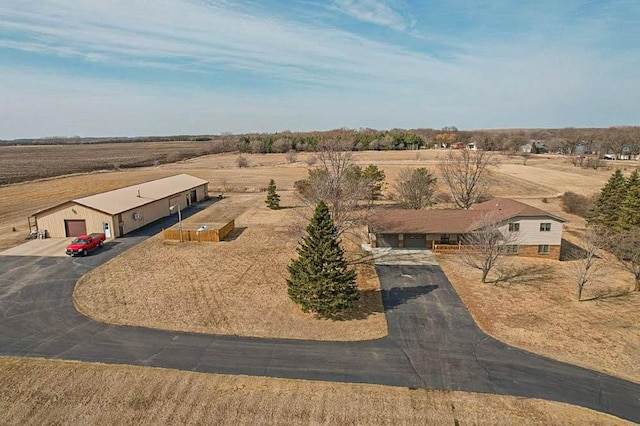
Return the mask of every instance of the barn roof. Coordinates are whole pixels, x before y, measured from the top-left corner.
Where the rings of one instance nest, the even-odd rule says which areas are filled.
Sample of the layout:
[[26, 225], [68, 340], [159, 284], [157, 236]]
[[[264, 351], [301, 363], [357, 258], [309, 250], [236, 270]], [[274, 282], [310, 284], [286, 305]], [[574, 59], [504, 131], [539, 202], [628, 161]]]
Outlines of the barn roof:
[[197, 187], [208, 183], [208, 181], [186, 174], [180, 174], [118, 189], [72, 200], [37, 212], [36, 215], [47, 211], [58, 206], [71, 202], [102, 212], [113, 215], [128, 211], [161, 199], [168, 198], [174, 195]]
[[207, 181], [187, 174], [182, 174], [173, 176], [106, 192], [73, 200], [75, 202], [81, 205], [111, 214], [116, 214], [124, 212], [158, 200], [170, 197], [174, 195], [208, 183]]
[[415, 210], [397, 209], [389, 209], [380, 211], [373, 216], [370, 222], [370, 226], [373, 232], [380, 233], [423, 233], [427, 234], [444, 233], [459, 234], [471, 232], [488, 219], [492, 221], [500, 222], [520, 217], [548, 217], [564, 223], [564, 219], [532, 206], [511, 199], [501, 198], [495, 198], [486, 202], [473, 205], [470, 210], [448, 209]]

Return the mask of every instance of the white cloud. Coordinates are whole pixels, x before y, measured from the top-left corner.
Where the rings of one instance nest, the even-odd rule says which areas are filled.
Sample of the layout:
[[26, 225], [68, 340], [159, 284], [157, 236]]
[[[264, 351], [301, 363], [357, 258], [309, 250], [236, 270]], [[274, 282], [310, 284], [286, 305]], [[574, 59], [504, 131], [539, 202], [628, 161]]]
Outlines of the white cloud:
[[384, 26], [401, 31], [406, 29], [415, 23], [409, 19], [405, 18], [402, 14], [397, 11], [384, 0], [333, 0], [332, 7], [358, 20], [379, 25]]
[[[341, 127], [440, 127], [453, 124], [463, 128], [469, 127], [602, 125], [639, 122], [637, 107], [640, 91], [633, 71], [640, 68], [640, 55], [605, 56], [566, 44], [537, 39], [513, 40], [503, 44], [479, 44], [471, 40], [446, 60], [390, 43], [376, 42], [361, 35], [316, 24], [303, 25], [293, 20], [278, 19], [224, 3], [180, 0], [157, 0], [142, 3], [122, 0], [22, 0], [0, 0], [0, 33], [21, 35], [0, 38], [0, 47], [38, 54], [58, 55], [64, 63], [77, 61], [137, 71], [140, 82], [149, 70], [166, 70], [175, 81], [136, 83], [111, 77], [87, 77], [72, 69], [65, 75], [52, 75], [53, 70], [0, 64], [0, 138], [54, 135], [114, 135], [204, 133], [318, 129]], [[244, 75], [246, 83], [230, 87], [221, 72]], [[277, 93], [268, 85], [279, 81]]]

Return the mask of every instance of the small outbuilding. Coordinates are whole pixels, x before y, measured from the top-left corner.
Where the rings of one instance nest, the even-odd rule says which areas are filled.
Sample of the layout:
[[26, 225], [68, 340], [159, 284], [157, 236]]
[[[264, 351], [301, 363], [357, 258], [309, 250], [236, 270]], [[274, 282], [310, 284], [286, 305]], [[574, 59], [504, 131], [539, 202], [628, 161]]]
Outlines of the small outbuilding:
[[208, 181], [185, 174], [181, 174], [68, 201], [37, 212], [33, 216], [38, 230], [46, 230], [48, 236], [56, 238], [71, 237], [97, 232], [104, 232], [108, 238], [116, 238], [184, 209], [208, 197]]

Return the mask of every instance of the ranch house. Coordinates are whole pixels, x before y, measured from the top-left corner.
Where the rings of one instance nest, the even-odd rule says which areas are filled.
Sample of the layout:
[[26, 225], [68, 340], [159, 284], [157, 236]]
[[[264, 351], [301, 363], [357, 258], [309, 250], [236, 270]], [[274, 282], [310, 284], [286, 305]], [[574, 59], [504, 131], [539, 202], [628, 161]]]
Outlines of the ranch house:
[[435, 209], [429, 210], [414, 210], [392, 209], [380, 211], [369, 222], [369, 239], [372, 247], [430, 249], [436, 252], [458, 252], [463, 248], [465, 236], [478, 229], [489, 218], [498, 225], [499, 232], [503, 235], [510, 233], [517, 233], [517, 238], [508, 240], [517, 240], [517, 244], [509, 245], [507, 249], [509, 254], [531, 257], [542, 257], [559, 259], [564, 219], [542, 210], [511, 199], [496, 198], [474, 205], [468, 210]]
[[208, 181], [185, 174], [173, 176], [110, 191], [68, 201], [37, 212], [30, 217], [30, 225], [34, 219], [37, 230], [46, 231], [48, 236], [56, 238], [71, 237], [97, 232], [104, 232], [108, 238], [117, 238], [162, 218], [177, 212], [208, 197]]

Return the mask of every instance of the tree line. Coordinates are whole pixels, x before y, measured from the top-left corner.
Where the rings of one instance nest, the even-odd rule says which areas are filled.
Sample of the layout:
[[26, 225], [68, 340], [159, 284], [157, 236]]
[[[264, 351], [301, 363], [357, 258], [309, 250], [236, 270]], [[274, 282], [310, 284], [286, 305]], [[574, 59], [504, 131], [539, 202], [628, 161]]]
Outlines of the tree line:
[[53, 137], [34, 139], [23, 139], [0, 141], [0, 145], [41, 144], [120, 143], [181, 141], [202, 142], [208, 153], [236, 152], [249, 153], [285, 153], [291, 151], [314, 151], [330, 141], [341, 143], [348, 151], [377, 150], [401, 150], [427, 148], [473, 143], [477, 148], [485, 151], [518, 152], [520, 146], [533, 140], [544, 144], [549, 151], [567, 154], [599, 154], [612, 153], [618, 156], [640, 154], [640, 126], [623, 126], [604, 128], [521, 129], [489, 130], [460, 130], [453, 126], [448, 126], [440, 129], [427, 128], [378, 130], [369, 128], [357, 129], [348, 129], [344, 128], [325, 131], [299, 132], [286, 131], [273, 133], [264, 133], [204, 135], [185, 135], [165, 136], [84, 138], [79, 136], [67, 137]]

